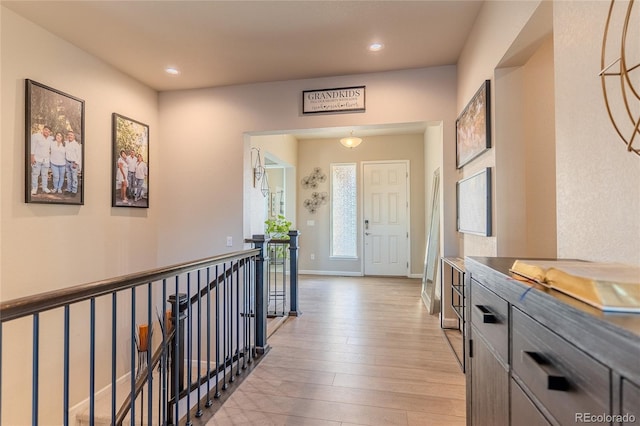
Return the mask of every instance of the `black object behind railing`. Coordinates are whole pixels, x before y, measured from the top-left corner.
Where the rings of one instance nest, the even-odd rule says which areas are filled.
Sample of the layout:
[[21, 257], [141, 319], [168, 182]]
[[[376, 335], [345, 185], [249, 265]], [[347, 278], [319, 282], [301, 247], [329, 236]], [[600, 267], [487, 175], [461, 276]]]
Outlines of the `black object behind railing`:
[[[266, 328], [266, 312], [263, 308], [265, 291], [262, 248], [260, 247], [22, 298], [0, 304], [0, 340], [3, 346], [0, 361], [0, 385], [6, 391], [0, 394], [0, 423], [5, 424], [76, 424], [72, 412], [89, 424], [152, 424], [156, 425], [191, 424], [191, 414], [199, 417], [242, 371], [267, 349], [266, 336], [261, 334]], [[31, 379], [26, 372], [19, 377], [6, 373], [26, 363], [15, 354], [26, 357], [30, 351]], [[22, 342], [12, 339], [25, 333], [31, 334], [31, 350], [24, 353]], [[71, 408], [72, 392], [74, 401], [79, 403], [78, 392], [86, 396], [86, 409], [80, 403]], [[42, 368], [41, 363], [61, 366], [57, 368]], [[97, 406], [109, 406], [108, 411], [99, 412]], [[59, 334], [61, 339], [50, 339]]]

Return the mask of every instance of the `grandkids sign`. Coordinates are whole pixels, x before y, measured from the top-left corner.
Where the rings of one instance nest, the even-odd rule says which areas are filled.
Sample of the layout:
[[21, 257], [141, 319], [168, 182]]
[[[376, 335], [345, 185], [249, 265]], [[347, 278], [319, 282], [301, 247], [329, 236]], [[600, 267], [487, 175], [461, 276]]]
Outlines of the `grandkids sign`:
[[356, 87], [351, 87], [315, 90], [303, 91], [303, 114], [323, 113], [334, 112], [365, 112], [365, 86], [358, 86]]

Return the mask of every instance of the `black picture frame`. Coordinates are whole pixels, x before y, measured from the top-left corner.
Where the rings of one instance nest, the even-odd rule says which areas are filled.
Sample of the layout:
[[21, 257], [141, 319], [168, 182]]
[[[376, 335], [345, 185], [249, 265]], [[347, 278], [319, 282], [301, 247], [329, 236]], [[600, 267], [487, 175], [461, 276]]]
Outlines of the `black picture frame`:
[[472, 175], [457, 182], [456, 186], [457, 214], [457, 228], [458, 232], [478, 235], [483, 236], [491, 236], [492, 232], [492, 203], [491, 168], [487, 167]]
[[456, 122], [456, 168], [460, 168], [467, 164], [491, 147], [491, 122], [490, 80], [486, 80], [475, 94], [457, 119]]
[[85, 127], [84, 100], [45, 85], [30, 79], [25, 79], [25, 203], [84, 205], [84, 177]]
[[[112, 207], [149, 208], [149, 150], [150, 144], [149, 125], [117, 113], [112, 113], [112, 120], [112, 202]], [[131, 160], [131, 153], [134, 153], [135, 160]], [[126, 157], [122, 156], [123, 151]], [[141, 180], [138, 176], [143, 176]]]

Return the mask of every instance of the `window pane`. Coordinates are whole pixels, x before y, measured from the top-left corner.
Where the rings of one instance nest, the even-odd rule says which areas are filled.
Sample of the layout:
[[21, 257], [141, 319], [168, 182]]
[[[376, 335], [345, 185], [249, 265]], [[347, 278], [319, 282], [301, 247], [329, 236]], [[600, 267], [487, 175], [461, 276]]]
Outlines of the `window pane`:
[[357, 257], [357, 231], [356, 227], [357, 213], [356, 170], [356, 164], [340, 164], [338, 165], [332, 165], [332, 191], [331, 218], [332, 222], [331, 231], [331, 256]]

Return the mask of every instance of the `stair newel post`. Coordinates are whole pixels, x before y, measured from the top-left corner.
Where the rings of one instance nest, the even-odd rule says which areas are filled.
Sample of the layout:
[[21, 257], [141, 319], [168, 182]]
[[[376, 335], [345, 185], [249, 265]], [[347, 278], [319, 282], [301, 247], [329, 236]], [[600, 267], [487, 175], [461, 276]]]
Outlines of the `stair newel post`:
[[269, 261], [268, 254], [267, 245], [270, 239], [264, 235], [253, 235], [252, 240], [255, 246], [261, 251], [256, 260], [255, 269], [255, 284], [256, 306], [256, 316], [255, 320], [256, 326], [256, 352], [263, 354], [268, 350], [267, 337], [267, 316], [268, 302], [267, 287], [265, 284], [265, 264]]
[[288, 233], [289, 237], [290, 265], [290, 309], [289, 316], [298, 316], [302, 314], [298, 309], [298, 239], [300, 234], [300, 230], [290, 230]]
[[185, 389], [185, 350], [184, 346], [185, 328], [185, 320], [187, 317], [187, 309], [189, 300], [186, 294], [182, 293], [179, 293], [169, 296], [168, 300], [172, 307], [171, 316], [172, 325], [177, 328], [174, 339], [178, 339], [170, 345], [170, 358], [172, 361], [170, 369], [170, 399], [174, 401], [174, 409], [168, 409], [168, 424], [178, 424], [173, 421], [173, 413], [179, 402], [180, 396], [180, 392]]

